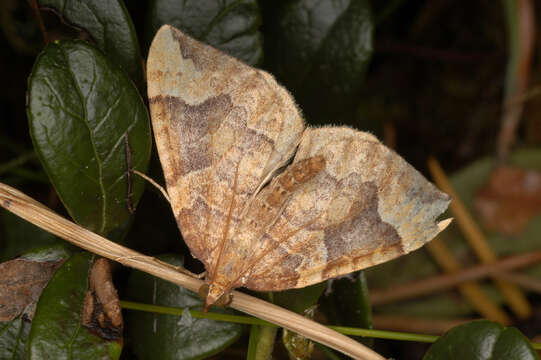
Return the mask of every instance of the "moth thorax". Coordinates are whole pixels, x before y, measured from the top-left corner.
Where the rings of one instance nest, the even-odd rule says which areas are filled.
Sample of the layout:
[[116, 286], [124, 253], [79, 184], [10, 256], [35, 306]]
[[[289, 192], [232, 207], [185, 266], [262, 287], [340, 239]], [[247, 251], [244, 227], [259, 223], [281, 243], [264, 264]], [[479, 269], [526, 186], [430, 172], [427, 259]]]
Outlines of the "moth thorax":
[[302, 184], [307, 182], [313, 178], [325, 168], [325, 161], [324, 156], [318, 155], [316, 156], [310, 157], [299, 161], [293, 164], [283, 173], [279, 182], [284, 189], [290, 191]]

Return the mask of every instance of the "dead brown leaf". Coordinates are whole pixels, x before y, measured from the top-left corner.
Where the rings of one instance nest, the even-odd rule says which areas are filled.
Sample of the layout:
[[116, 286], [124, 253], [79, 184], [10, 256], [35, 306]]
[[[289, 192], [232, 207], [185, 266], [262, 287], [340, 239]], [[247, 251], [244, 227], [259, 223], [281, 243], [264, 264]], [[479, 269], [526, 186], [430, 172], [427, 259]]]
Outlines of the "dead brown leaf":
[[516, 235], [521, 233], [533, 217], [537, 215], [541, 210], [541, 173], [534, 170], [522, 169], [517, 167], [503, 166], [494, 170], [490, 176], [487, 183], [477, 194], [475, 201], [475, 206], [484, 225], [487, 229], [495, 231], [508, 235]]
[[101, 258], [94, 262], [89, 277], [89, 287], [83, 304], [81, 320], [82, 324], [99, 335], [102, 338], [110, 340], [118, 340], [122, 338], [123, 322], [120, 304], [117, 293], [112, 280], [110, 263], [107, 259]]
[[42, 262], [23, 259], [15, 259], [0, 264], [0, 321], [10, 321], [24, 312], [27, 317], [32, 320], [35, 306], [43, 289], [58, 268], [64, 260]]

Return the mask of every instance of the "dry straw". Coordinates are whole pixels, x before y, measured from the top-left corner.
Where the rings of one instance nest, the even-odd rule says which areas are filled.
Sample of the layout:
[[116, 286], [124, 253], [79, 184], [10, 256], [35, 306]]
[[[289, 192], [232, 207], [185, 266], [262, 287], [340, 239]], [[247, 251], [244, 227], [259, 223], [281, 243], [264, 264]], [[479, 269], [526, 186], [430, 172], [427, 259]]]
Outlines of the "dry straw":
[[[41, 228], [77, 246], [96, 254], [147, 273], [197, 292], [204, 282], [179, 272], [177, 268], [149, 256], [144, 255], [106, 239], [58, 215], [40, 203], [21, 192], [4, 184], [0, 183], [0, 205], [10, 211]], [[323, 344], [341, 352], [355, 359], [380, 360], [385, 359], [367, 347], [350, 338], [302, 316], [262, 300], [234, 290], [231, 307], [300, 334], [317, 342]]]

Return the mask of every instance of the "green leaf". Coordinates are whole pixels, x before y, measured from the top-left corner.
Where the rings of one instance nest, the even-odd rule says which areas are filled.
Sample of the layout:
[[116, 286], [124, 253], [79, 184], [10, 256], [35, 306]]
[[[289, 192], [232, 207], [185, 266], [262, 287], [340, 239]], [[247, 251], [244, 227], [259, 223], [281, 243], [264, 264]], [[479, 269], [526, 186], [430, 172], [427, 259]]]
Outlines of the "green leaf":
[[275, 304], [301, 314], [307, 309], [311, 307], [317, 303], [326, 286], [327, 282], [322, 282], [313, 285], [298, 289], [292, 289], [273, 293], [273, 301]]
[[527, 338], [523, 335], [515, 328], [509, 327], [505, 328], [499, 324], [491, 321], [484, 320], [480, 320], [457, 326], [438, 339], [429, 349], [423, 359], [428, 360], [436, 359], [439, 360], [453, 360], [457, 359], [466, 360], [472, 359], [479, 360], [534, 360], [539, 358]]
[[94, 334], [81, 324], [81, 311], [88, 286], [88, 275], [94, 256], [88, 253], [80, 253], [74, 255], [63, 264], [57, 271], [44, 290], [38, 302], [31, 329], [28, 342], [28, 359], [53, 359], [118, 359], [122, 348], [120, 343], [103, 339]]
[[132, 80], [141, 88], [143, 88], [143, 77], [141, 56], [138, 43], [136, 31], [129, 14], [122, 0], [38, 0], [39, 7], [54, 9], [67, 22], [87, 31], [96, 46], [100, 49], [113, 61], [127, 72]]
[[[332, 325], [336, 325], [352, 327], [358, 327], [368, 329], [372, 329], [372, 318], [371, 307], [365, 274], [361, 271], [353, 275], [332, 280], [329, 285], [330, 287], [321, 301], [322, 309]], [[371, 339], [367, 339], [369, 346], [372, 342]]]
[[[31, 326], [31, 316], [32, 312], [25, 309], [24, 313], [9, 321], [0, 321], [0, 359], [26, 359], [26, 346]], [[62, 244], [55, 245], [34, 250], [23, 255], [20, 259], [37, 262], [57, 262], [70, 256], [70, 251], [66, 245]], [[17, 284], [18, 287], [25, 287], [25, 293], [33, 291], [31, 287], [27, 287], [26, 284]], [[27, 309], [32, 307], [32, 304], [28, 304]]]
[[26, 343], [30, 329], [30, 321], [23, 318], [22, 315], [11, 321], [5, 322], [0, 322], [0, 359], [22, 360], [26, 359], [26, 350], [25, 352]]
[[265, 23], [265, 65], [293, 94], [310, 123], [351, 122], [354, 116], [364, 76], [372, 54], [373, 32], [373, 21], [369, 0], [330, 1], [293, 0], [279, 2], [267, 1], [268, 7], [264, 7]]
[[149, 122], [147, 110], [134, 85], [124, 73], [93, 46], [81, 41], [67, 41], [49, 44], [37, 59], [29, 80], [29, 105], [27, 110], [34, 147], [59, 196], [70, 214], [79, 224], [102, 235], [117, 237], [126, 229], [131, 218], [129, 204], [135, 207], [143, 191], [143, 182], [138, 176], [128, 176], [128, 166], [144, 172], [147, 168], [151, 147]]
[[21, 256], [20, 258], [26, 260], [32, 261], [43, 262], [56, 261], [60, 259], [67, 259], [75, 252], [77, 248], [69, 243], [63, 241], [48, 246], [36, 247]]
[[43, 230], [23, 219], [6, 210], [0, 210], [0, 230], [2, 235], [0, 235], [0, 262], [14, 258], [26, 252], [35, 247], [49, 245], [60, 241], [51, 234]]
[[261, 62], [263, 54], [261, 35], [259, 29], [261, 18], [259, 7], [256, 0], [187, 0], [183, 1], [171, 0], [151, 0], [147, 14], [146, 36], [147, 48], [158, 29], [166, 23], [174, 26], [200, 41], [207, 43], [237, 58], [250, 65], [256, 65]]
[[[175, 316], [131, 311], [126, 314], [126, 327], [134, 352], [138, 359], [160, 359], [164, 360], [171, 359], [179, 360], [188, 359], [200, 359], [218, 353], [231, 344], [240, 336], [242, 329], [241, 325], [204, 319], [197, 319], [190, 317], [189, 312], [183, 313], [181, 318]], [[133, 271], [128, 281], [126, 289], [128, 299], [139, 302], [165, 306], [179, 307], [185, 309], [202, 310], [202, 300], [199, 295], [186, 289], [138, 271]], [[159, 257], [161, 260], [178, 266], [183, 263], [177, 255], [167, 255]], [[223, 310], [213, 307], [212, 312], [233, 313], [229, 310]]]

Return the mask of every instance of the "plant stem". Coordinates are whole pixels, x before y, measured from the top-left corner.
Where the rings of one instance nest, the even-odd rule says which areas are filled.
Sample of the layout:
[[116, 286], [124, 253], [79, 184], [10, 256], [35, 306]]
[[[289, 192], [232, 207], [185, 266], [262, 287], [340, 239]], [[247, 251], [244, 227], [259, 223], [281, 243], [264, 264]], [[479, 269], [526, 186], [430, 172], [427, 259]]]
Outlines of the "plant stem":
[[[504, 272], [541, 262], [541, 251], [536, 251], [508, 257], [489, 264], [479, 265], [460, 270], [460, 271], [442, 275], [436, 275], [428, 278], [386, 288], [370, 292], [370, 299], [373, 306], [414, 298], [450, 289], [467, 281], [477, 280], [483, 277], [495, 275], [504, 279], [517, 276]], [[530, 281], [527, 285], [536, 285]], [[539, 291], [538, 284], [534, 291]], [[531, 290], [532, 286], [526, 287]]]
[[[358, 336], [385, 339], [408, 341], [426, 342], [431, 343], [437, 340], [439, 337], [435, 335], [420, 334], [381, 330], [367, 329], [339, 326], [329, 326], [329, 328], [346, 335]], [[194, 318], [203, 318], [220, 321], [225, 321], [234, 323], [254, 325], [262, 325], [266, 327], [276, 327], [270, 323], [254, 317], [246, 316], [222, 314], [214, 313], [209, 311], [205, 314], [199, 311], [190, 310], [191, 314]], [[122, 308], [126, 309], [181, 316], [184, 309], [162, 306], [145, 304], [121, 300], [120, 303]], [[531, 343], [534, 349], [541, 350], [541, 343]], [[264, 331], [261, 327], [260, 331]]]
[[275, 340], [278, 329], [276, 326], [260, 326], [260, 330], [255, 352], [255, 360], [269, 360], [272, 358], [272, 354]]
[[[233, 323], [255, 325], [272, 325], [271, 323], [254, 317], [235, 315], [216, 313], [210, 311], [204, 314], [200, 311], [194, 310], [189, 310], [193, 318], [201, 318], [219, 321], [224, 321]], [[181, 316], [184, 309], [155, 305], [145, 304], [122, 300], [120, 303], [122, 308], [126, 309], [170, 315]]]
[[[491, 246], [486, 237], [468, 209], [458, 195], [445, 173], [436, 159], [431, 157], [428, 161], [428, 166], [436, 184], [445, 192], [451, 196], [453, 200], [450, 205], [450, 209], [456, 220], [458, 226], [474, 252], [483, 263], [491, 263], [498, 260], [497, 255]], [[532, 313], [532, 309], [530, 304], [521, 290], [513, 284], [494, 277], [493, 279], [494, 283], [504, 297], [510, 308], [518, 318], [523, 319], [528, 318]], [[461, 265], [458, 262], [456, 268], [451, 270], [456, 271], [460, 270]], [[443, 242], [440, 246], [443, 248]], [[470, 286], [466, 284], [462, 286]]]
[[19, 156], [18, 157], [3, 164], [0, 164], [0, 174], [7, 172], [22, 165], [28, 161], [35, 158], [36, 156], [34, 151], [30, 151], [25, 153], [24, 153]]

